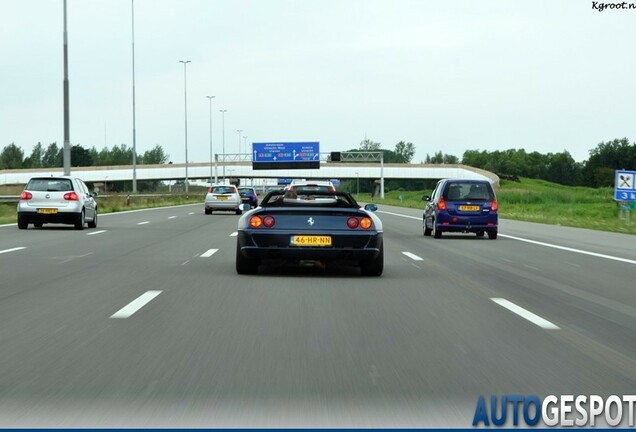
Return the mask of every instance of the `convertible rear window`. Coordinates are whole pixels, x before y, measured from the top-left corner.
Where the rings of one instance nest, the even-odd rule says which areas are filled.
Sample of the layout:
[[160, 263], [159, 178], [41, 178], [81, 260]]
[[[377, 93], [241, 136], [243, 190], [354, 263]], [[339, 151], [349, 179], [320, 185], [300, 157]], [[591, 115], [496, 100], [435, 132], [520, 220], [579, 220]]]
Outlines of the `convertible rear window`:
[[73, 190], [72, 182], [68, 179], [50, 178], [37, 178], [35, 179], [31, 179], [27, 185], [26, 190], [32, 191], [53, 192], [64, 192]]
[[488, 183], [464, 182], [449, 182], [446, 186], [443, 196], [445, 200], [450, 201], [490, 201], [494, 198], [492, 190]]
[[271, 192], [266, 196], [262, 203], [262, 207], [329, 207], [352, 208], [361, 208], [355, 200], [349, 193], [329, 191], [317, 191], [310, 194], [298, 193], [294, 190], [284, 191], [280, 190]]

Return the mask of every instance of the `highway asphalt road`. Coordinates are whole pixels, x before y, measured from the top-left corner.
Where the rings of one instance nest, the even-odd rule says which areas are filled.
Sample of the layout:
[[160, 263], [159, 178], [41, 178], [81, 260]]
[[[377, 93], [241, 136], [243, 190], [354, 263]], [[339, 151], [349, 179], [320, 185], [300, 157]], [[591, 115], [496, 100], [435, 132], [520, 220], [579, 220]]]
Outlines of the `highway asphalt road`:
[[270, 267], [258, 276], [238, 276], [234, 270], [236, 214], [205, 215], [202, 204], [100, 216], [98, 229], [76, 231], [65, 225], [19, 231], [15, 225], [0, 227], [0, 427], [23, 426], [74, 427], [233, 426], [400, 427], [471, 426], [478, 395], [633, 394], [636, 387], [636, 240], [633, 236], [502, 220], [497, 241], [466, 235], [446, 235], [440, 240], [422, 236], [421, 211], [379, 205], [379, 215], [385, 224], [385, 270], [382, 278], [360, 277], [357, 270], [344, 267]]

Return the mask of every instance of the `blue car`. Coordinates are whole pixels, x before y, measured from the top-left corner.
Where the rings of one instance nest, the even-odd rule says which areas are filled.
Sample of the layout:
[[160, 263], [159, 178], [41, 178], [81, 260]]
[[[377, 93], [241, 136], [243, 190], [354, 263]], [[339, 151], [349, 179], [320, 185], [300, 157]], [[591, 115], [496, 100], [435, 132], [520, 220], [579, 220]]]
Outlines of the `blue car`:
[[489, 239], [496, 239], [498, 232], [498, 204], [494, 190], [490, 182], [483, 180], [444, 179], [438, 182], [431, 196], [423, 196], [424, 200], [428, 201], [423, 216], [423, 230], [424, 236], [433, 235], [434, 238], [441, 238], [443, 232], [453, 232], [476, 233], [478, 237], [483, 237], [487, 232]]
[[241, 202], [244, 204], [249, 204], [250, 208], [254, 208], [258, 206], [258, 196], [254, 188], [250, 187], [238, 187], [238, 191], [241, 198]]

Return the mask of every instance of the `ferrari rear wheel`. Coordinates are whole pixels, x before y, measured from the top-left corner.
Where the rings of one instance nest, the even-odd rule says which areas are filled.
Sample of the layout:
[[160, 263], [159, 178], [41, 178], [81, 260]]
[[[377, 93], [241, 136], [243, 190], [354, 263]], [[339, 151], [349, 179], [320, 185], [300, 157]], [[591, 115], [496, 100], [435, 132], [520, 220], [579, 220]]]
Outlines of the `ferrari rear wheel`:
[[362, 262], [360, 268], [362, 276], [381, 276], [383, 272], [384, 255], [383, 252], [383, 245], [382, 245], [376, 257], [370, 260]]
[[258, 272], [259, 260], [255, 259], [251, 259], [244, 256], [241, 252], [239, 244], [237, 242], [236, 255], [236, 270], [238, 274], [257, 274]]

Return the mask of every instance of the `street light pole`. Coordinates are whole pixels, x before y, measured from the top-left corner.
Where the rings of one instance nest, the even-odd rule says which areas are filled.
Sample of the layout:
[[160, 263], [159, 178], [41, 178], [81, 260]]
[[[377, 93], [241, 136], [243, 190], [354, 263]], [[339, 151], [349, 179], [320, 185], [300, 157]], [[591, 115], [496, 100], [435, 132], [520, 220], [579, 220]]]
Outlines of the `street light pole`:
[[216, 97], [214, 96], [207, 96], [205, 97], [209, 99], [209, 119], [210, 141], [210, 182], [213, 183], [213, 177], [214, 179], [213, 170], [213, 155], [212, 134], [212, 99]]
[[71, 159], [70, 150], [70, 131], [69, 108], [69, 91], [68, 68], [68, 47], [67, 24], [67, 1], [64, 0], [63, 7], [64, 17], [63, 44], [64, 82], [63, 80], [64, 106], [64, 136], [63, 159], [64, 175], [69, 176], [70, 174]]
[[243, 131], [244, 130], [237, 130], [238, 136], [238, 153], [241, 154], [241, 135]]
[[225, 157], [225, 134], [224, 123], [224, 119], [225, 113], [228, 111], [225, 109], [223, 110], [219, 110], [222, 114], [222, 142], [223, 162], [223, 182], [225, 183], [226, 180], [225, 169], [226, 162]]
[[187, 75], [186, 68], [187, 64], [192, 61], [186, 60], [179, 61], [184, 64], [184, 105], [185, 109], [184, 113], [185, 123], [185, 187], [186, 195], [189, 191], [188, 182], [188, 157], [187, 134]]
[[135, 62], [134, 29], [134, 0], [131, 0], [132, 24], [132, 99], [133, 121], [133, 161], [133, 172], [132, 189], [133, 193], [137, 193], [137, 175], [136, 171], [137, 167], [136, 139], [136, 120], [135, 97]]

